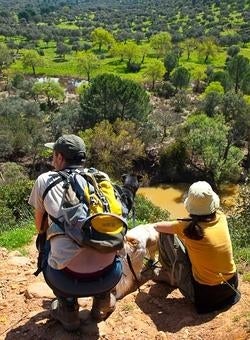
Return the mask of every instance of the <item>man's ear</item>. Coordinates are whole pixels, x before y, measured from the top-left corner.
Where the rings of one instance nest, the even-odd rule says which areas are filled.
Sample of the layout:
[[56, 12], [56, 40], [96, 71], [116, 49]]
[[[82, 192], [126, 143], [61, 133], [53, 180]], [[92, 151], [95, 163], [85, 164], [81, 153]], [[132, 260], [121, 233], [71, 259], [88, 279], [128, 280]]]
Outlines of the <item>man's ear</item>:
[[64, 159], [64, 158], [62, 154], [58, 152], [57, 154], [59, 161], [63, 161]]
[[126, 174], [122, 174], [121, 178], [123, 182], [123, 184], [125, 180], [128, 175]]

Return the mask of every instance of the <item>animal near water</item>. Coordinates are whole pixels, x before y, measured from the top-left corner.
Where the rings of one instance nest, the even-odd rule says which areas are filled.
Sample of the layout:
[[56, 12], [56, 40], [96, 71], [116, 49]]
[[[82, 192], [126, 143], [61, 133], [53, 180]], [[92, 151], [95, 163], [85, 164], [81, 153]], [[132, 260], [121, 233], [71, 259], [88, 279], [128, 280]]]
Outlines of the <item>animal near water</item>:
[[[138, 288], [138, 285], [142, 284], [141, 279], [141, 274], [144, 267], [144, 261], [146, 257], [153, 262], [155, 259], [157, 251], [157, 246], [159, 235], [152, 224], [148, 224], [144, 225], [139, 225], [132, 229], [128, 231], [125, 242], [123, 251], [122, 249], [119, 254], [122, 258], [123, 274], [121, 279], [115, 288], [115, 295], [117, 299], [120, 299], [137, 288]], [[133, 269], [131, 269], [128, 261], [127, 254], [129, 256], [131, 263]]]

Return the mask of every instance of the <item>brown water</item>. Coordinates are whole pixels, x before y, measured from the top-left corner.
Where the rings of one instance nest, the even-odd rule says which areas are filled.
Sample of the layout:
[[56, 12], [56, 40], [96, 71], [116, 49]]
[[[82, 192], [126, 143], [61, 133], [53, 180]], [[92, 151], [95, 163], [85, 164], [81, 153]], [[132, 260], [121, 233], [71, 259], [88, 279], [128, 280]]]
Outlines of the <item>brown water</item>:
[[[191, 184], [183, 183], [182, 184], [172, 185], [164, 185], [157, 187], [145, 187], [139, 188], [138, 193], [141, 194], [150, 200], [153, 204], [169, 211], [171, 218], [184, 217], [188, 215], [184, 207], [183, 203], [190, 185]], [[236, 185], [226, 185], [221, 188], [222, 192], [220, 196], [221, 196], [221, 202], [224, 207], [231, 210], [235, 205], [239, 187]]]

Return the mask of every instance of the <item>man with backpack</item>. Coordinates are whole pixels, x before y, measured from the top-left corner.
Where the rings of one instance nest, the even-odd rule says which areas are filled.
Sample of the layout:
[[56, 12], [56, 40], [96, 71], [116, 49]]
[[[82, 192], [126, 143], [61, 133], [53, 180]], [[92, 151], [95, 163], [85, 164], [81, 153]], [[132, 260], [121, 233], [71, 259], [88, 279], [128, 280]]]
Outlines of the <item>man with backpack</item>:
[[63, 135], [54, 143], [48, 143], [44, 145], [54, 150], [52, 164], [56, 170], [39, 175], [32, 190], [29, 202], [35, 209], [35, 223], [38, 233], [37, 244], [39, 252], [38, 270], [36, 276], [41, 270], [47, 283], [51, 287], [57, 299], [52, 302], [51, 309], [51, 316], [60, 322], [67, 331], [76, 330], [80, 327], [78, 297], [93, 296], [93, 302], [91, 313], [92, 317], [98, 321], [106, 319], [114, 310], [116, 300], [111, 291], [120, 280], [122, 273], [122, 265], [116, 251], [123, 246], [123, 238], [126, 232], [126, 217], [132, 207], [135, 194], [139, 186], [138, 177], [134, 175], [125, 175], [122, 187], [112, 185], [107, 175], [94, 169], [87, 170], [83, 167], [86, 159], [86, 148], [82, 139], [75, 135]]

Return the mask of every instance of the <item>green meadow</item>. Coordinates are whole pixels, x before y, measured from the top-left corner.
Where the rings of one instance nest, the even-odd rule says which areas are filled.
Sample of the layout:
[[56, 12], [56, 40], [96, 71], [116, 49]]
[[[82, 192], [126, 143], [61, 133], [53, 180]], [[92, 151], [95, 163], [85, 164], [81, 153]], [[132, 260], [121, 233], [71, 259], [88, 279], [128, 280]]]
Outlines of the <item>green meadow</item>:
[[[55, 54], [56, 46], [54, 42], [49, 42], [48, 45], [41, 40], [38, 47], [44, 51], [43, 61], [44, 59], [44, 66], [36, 68], [36, 74], [41, 76], [45, 75], [51, 77], [70, 77], [83, 78], [83, 75], [79, 74], [76, 67], [77, 52], [73, 52], [65, 55], [65, 59], [60, 58]], [[94, 76], [103, 73], [112, 73], [120, 76], [124, 78], [131, 79], [140, 82], [144, 82], [144, 72], [148, 64], [154, 63], [156, 59], [151, 53], [145, 59], [140, 71], [136, 73], [128, 73], [126, 69], [126, 60], [121, 62], [119, 57], [111, 57], [106, 50], [100, 57], [100, 65], [93, 75]], [[186, 67], [191, 72], [192, 77], [199, 71], [204, 72], [209, 64], [210, 65], [217, 69], [222, 69], [224, 66], [226, 58], [226, 48], [220, 48], [214, 57], [209, 57], [208, 62], [205, 64], [203, 59], [199, 57], [197, 51], [192, 52], [188, 61], [187, 56], [185, 52], [184, 52], [179, 61], [179, 65]], [[20, 58], [11, 65], [11, 72], [20, 72], [26, 74], [32, 74], [32, 69], [24, 69], [22, 65], [22, 59]], [[240, 53], [246, 57], [250, 58], [250, 45], [241, 49]], [[26, 50], [19, 50], [21, 55]]]

